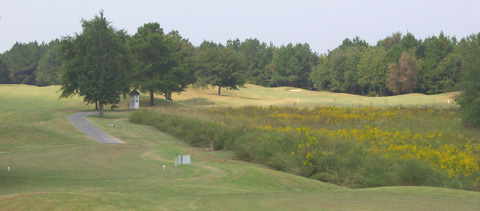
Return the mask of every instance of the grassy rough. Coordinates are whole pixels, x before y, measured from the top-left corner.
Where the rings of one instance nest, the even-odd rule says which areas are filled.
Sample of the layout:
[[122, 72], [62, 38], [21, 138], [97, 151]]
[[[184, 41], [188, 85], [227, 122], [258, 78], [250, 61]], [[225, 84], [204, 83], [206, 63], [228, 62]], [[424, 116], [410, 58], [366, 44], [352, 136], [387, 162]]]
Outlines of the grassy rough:
[[[90, 120], [112, 135], [122, 139], [126, 144], [101, 145], [75, 130], [69, 123], [66, 116], [76, 111], [91, 110], [92, 106], [85, 106], [80, 98], [56, 100], [58, 87], [0, 86], [0, 94], [1, 102], [8, 98], [8, 103], [0, 104], [0, 126], [1, 130], [0, 139], [0, 210], [173, 210], [180, 209], [241, 210], [307, 210], [356, 209], [383, 210], [387, 209], [450, 210], [476, 210], [480, 205], [480, 193], [438, 188], [416, 187], [395, 187], [352, 190], [272, 170], [263, 166], [230, 159], [233, 155], [227, 151], [211, 151], [190, 147], [184, 142], [151, 127], [128, 122], [128, 114], [107, 114], [107, 118], [101, 119], [90, 116]], [[192, 165], [173, 168], [173, 157], [179, 154], [191, 154], [193, 159]], [[171, 103], [157, 99], [158, 104], [177, 106], [179, 102]], [[6, 172], [7, 165], [12, 168], [12, 172]], [[23, 125], [20, 131], [14, 129]], [[107, 127], [112, 123], [117, 127]], [[165, 164], [166, 171], [160, 167]]]
[[[423, 127], [421, 122], [441, 122], [446, 121], [449, 125], [452, 118], [458, 118], [458, 113], [451, 109], [391, 108], [387, 109], [365, 108], [338, 108], [324, 107], [311, 109], [244, 107], [176, 111], [171, 109], [163, 110], [140, 110], [130, 116], [130, 122], [149, 125], [188, 142], [193, 146], [218, 150], [232, 150], [239, 159], [261, 163], [275, 169], [349, 187], [371, 187], [399, 185], [433, 186], [474, 190], [478, 190], [478, 179], [480, 175], [478, 168], [479, 141], [480, 133], [473, 133], [474, 136], [466, 136], [455, 133], [439, 132], [439, 128]], [[417, 127], [415, 134], [401, 126]]]

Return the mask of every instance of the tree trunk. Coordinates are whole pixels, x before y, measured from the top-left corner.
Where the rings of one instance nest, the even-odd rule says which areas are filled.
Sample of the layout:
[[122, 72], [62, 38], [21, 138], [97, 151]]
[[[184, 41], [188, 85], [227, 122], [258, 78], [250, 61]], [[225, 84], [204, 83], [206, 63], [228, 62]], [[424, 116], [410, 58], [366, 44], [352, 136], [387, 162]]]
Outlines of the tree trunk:
[[221, 86], [219, 86], [218, 93], [218, 95], [221, 95]]
[[150, 91], [150, 106], [154, 106], [154, 92], [152, 91]]
[[104, 106], [102, 102], [100, 102], [99, 111], [100, 109], [100, 117], [103, 118], [104, 116]]
[[97, 110], [99, 110], [98, 105], [98, 101], [95, 101], [95, 110], [99, 111]]
[[171, 94], [172, 93], [164, 93], [165, 95], [165, 99], [168, 100], [172, 101]]

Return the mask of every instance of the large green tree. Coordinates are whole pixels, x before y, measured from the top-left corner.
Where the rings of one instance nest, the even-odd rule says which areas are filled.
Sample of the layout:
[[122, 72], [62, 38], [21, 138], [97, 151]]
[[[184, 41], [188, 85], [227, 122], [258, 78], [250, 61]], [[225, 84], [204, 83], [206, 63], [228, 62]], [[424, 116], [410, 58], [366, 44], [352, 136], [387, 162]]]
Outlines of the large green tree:
[[137, 62], [137, 66], [135, 84], [144, 92], [148, 92], [150, 96], [150, 105], [154, 106], [154, 94], [164, 94], [167, 99], [171, 100], [171, 94], [174, 92], [179, 92], [183, 91], [189, 81], [189, 67], [190, 63], [188, 59], [193, 48], [189, 42], [181, 37], [178, 31], [173, 31], [168, 34], [165, 34], [159, 23], [147, 23], [137, 29], [136, 33], [132, 38], [130, 42], [133, 51]]
[[137, 29], [137, 32], [133, 36], [130, 43], [133, 52], [137, 62], [137, 66], [135, 82], [142, 92], [148, 92], [150, 96], [150, 105], [154, 106], [154, 93], [163, 94], [162, 89], [164, 85], [163, 79], [166, 72], [166, 64], [168, 61], [168, 57], [169, 51], [166, 37], [159, 23], [147, 23]]
[[231, 46], [226, 47], [210, 42], [204, 41], [200, 47], [198, 56], [199, 68], [197, 72], [197, 83], [201, 86], [218, 86], [218, 95], [221, 95], [221, 88], [225, 87], [228, 89], [237, 89], [245, 84], [245, 67], [244, 62], [245, 60], [243, 56], [235, 51]]
[[192, 44], [181, 36], [178, 31], [172, 31], [167, 34], [167, 42], [169, 47], [169, 51], [168, 60], [166, 64], [166, 73], [163, 78], [164, 84], [163, 91], [167, 100], [172, 100], [172, 92], [177, 92], [178, 93], [184, 91], [185, 87], [192, 82], [190, 75], [190, 69], [192, 65], [191, 59], [193, 55], [194, 48]]
[[468, 126], [479, 128], [480, 126], [480, 33], [472, 35], [461, 41], [460, 46], [462, 54], [463, 59], [461, 65], [465, 72], [463, 81], [461, 87], [461, 94], [456, 97], [456, 102], [460, 105], [460, 109], [463, 123]]
[[61, 97], [68, 97], [74, 95], [78, 95], [84, 98], [87, 103], [99, 102], [100, 117], [104, 116], [103, 107], [107, 104], [115, 104], [119, 103], [121, 96], [129, 92], [129, 82], [128, 71], [132, 68], [129, 49], [126, 43], [126, 33], [123, 31], [118, 31], [111, 26], [101, 11], [100, 16], [96, 16], [90, 20], [81, 20], [83, 30], [81, 34], [76, 34], [75, 37], [67, 37], [62, 40], [61, 46], [61, 50], [64, 55], [64, 64], [60, 82], [61, 84]]

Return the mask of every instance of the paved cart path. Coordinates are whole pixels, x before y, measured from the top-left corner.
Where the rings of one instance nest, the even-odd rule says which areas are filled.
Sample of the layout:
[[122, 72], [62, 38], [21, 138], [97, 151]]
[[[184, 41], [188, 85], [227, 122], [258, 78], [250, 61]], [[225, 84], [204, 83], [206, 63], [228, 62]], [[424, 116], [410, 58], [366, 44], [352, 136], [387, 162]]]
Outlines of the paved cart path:
[[84, 116], [93, 115], [91, 114], [96, 114], [98, 112], [81, 112], [68, 116], [68, 118], [72, 125], [73, 125], [79, 130], [100, 143], [105, 143], [103, 144], [112, 143], [123, 143], [118, 139], [113, 137], [106, 133], [94, 124], [88, 120], [84, 118]]

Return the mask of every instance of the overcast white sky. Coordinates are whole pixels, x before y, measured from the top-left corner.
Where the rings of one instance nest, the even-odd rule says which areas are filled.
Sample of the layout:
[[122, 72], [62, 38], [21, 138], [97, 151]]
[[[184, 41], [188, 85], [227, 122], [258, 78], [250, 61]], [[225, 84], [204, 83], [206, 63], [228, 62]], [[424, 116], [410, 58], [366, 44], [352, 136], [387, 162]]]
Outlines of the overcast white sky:
[[418, 38], [423, 39], [432, 35], [437, 35], [442, 31], [449, 36], [463, 37], [480, 32], [480, 0], [474, 0], [352, 0], [294, 0], [290, 1], [282, 0], [173, 0], [169, 1], [157, 0], [35, 0], [0, 0], [0, 53], [10, 49], [15, 42], [48, 41], [81, 31], [80, 19], [91, 19], [103, 8], [105, 16], [115, 28], [127, 30], [129, 34], [134, 34], [139, 26], [149, 22], [159, 22], [164, 31], [178, 30], [182, 36], [189, 39], [196, 47], [204, 40], [224, 43], [229, 39], [237, 39], [256, 38], [263, 42], [272, 42], [277, 46], [290, 43], [309, 43], [314, 52], [324, 53], [337, 47], [346, 38], [360, 37], [372, 45], [395, 32], [411, 32]]

